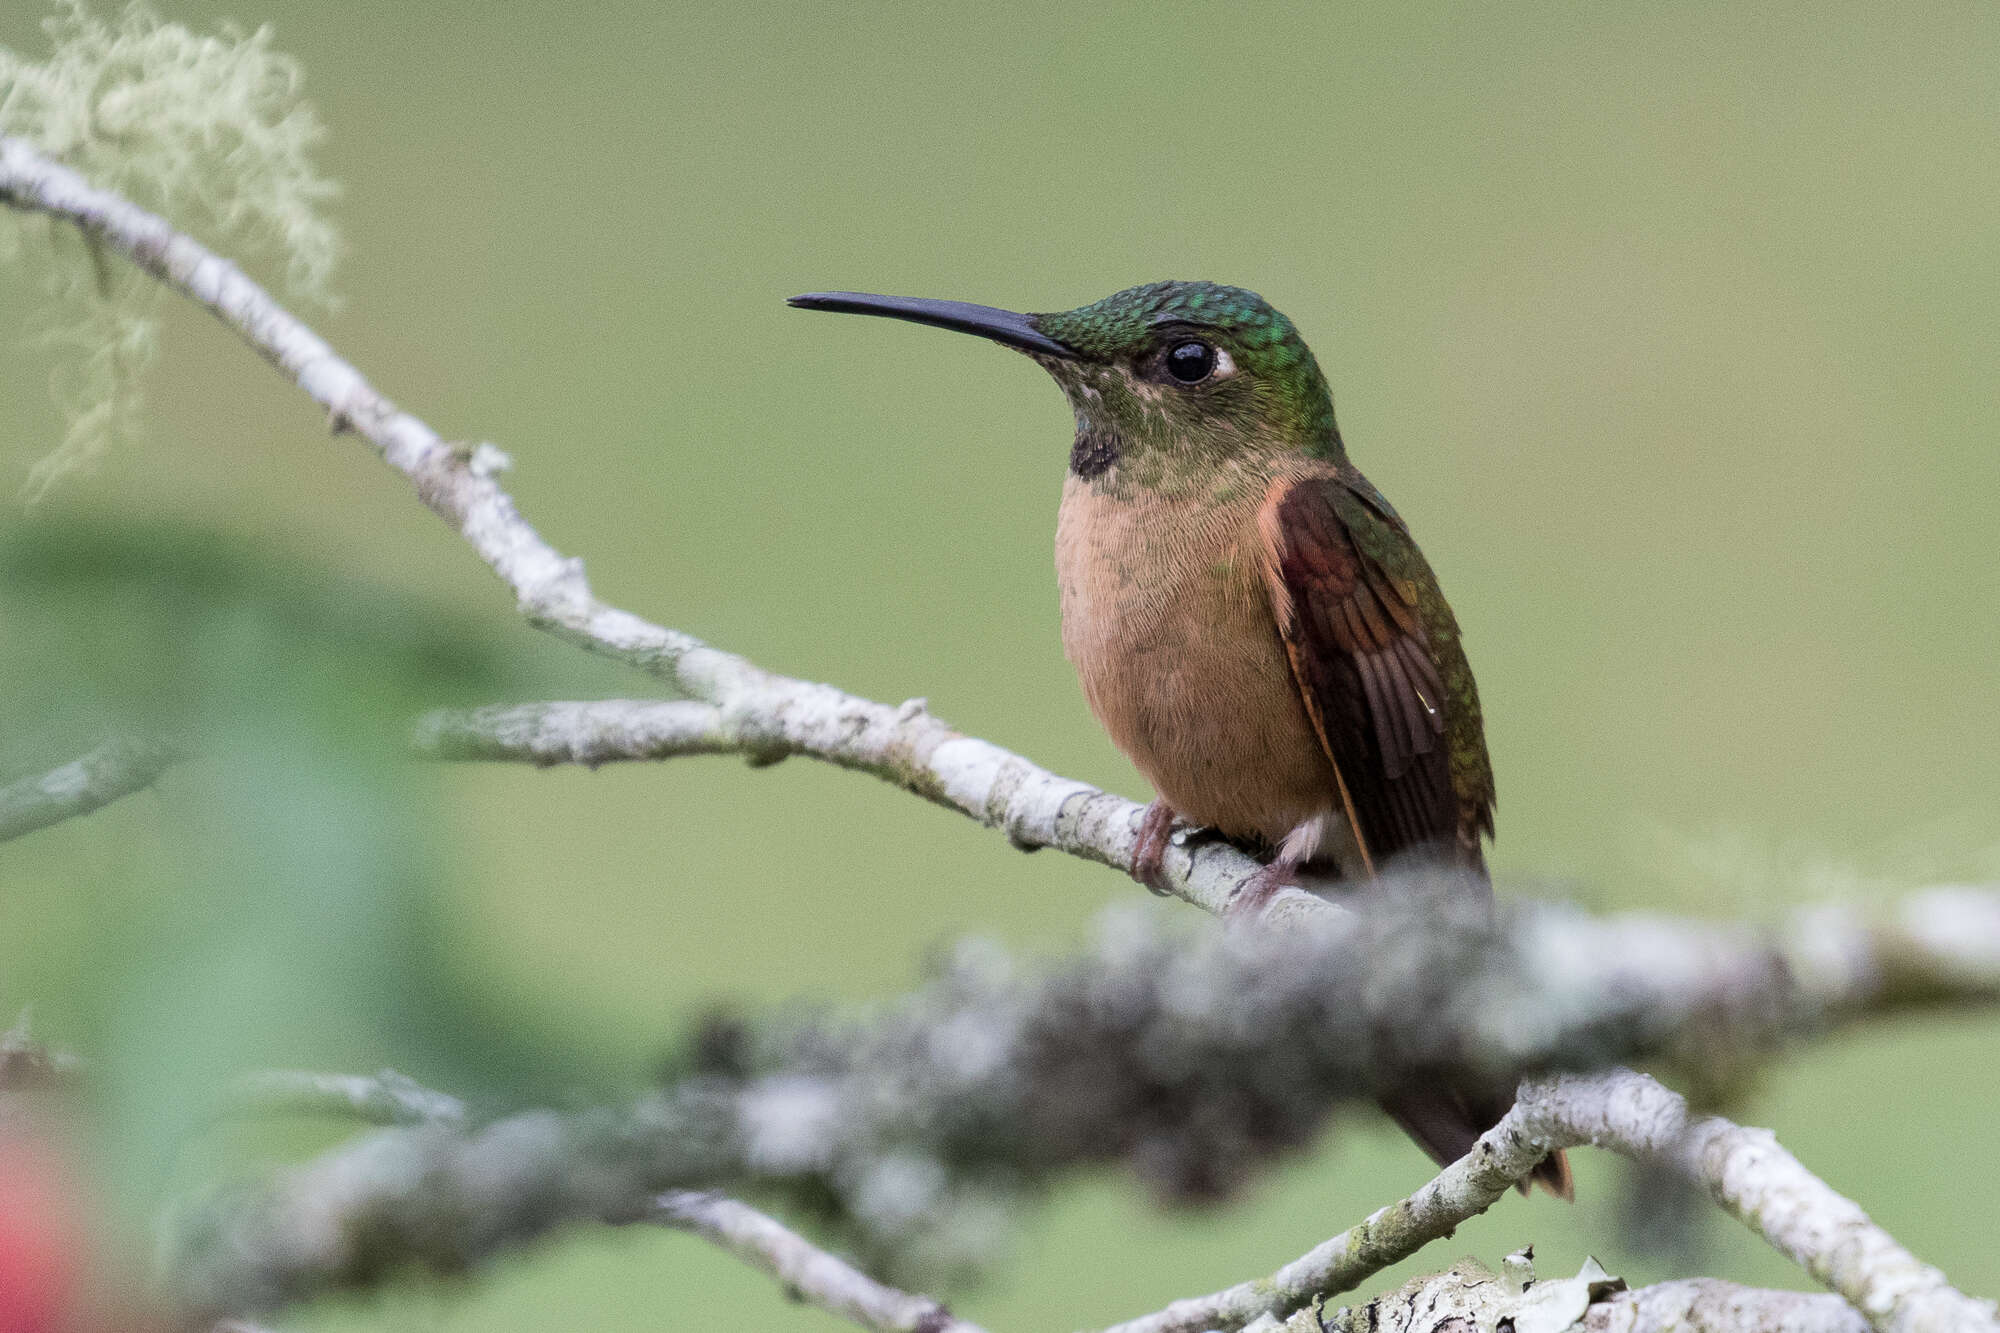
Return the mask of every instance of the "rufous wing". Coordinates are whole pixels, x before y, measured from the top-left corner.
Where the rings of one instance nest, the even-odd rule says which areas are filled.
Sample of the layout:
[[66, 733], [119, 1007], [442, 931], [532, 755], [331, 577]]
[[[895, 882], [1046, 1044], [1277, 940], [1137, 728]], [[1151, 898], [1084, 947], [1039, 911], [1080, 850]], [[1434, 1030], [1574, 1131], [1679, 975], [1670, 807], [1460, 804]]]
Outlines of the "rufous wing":
[[[1358, 472], [1277, 482], [1259, 512], [1266, 582], [1302, 700], [1329, 757], [1369, 875], [1388, 857], [1424, 847], [1483, 870], [1479, 839], [1492, 830], [1493, 783], [1476, 692], [1452, 616], [1426, 561], [1393, 510]], [[1417, 1085], [1383, 1098], [1384, 1109], [1441, 1165], [1460, 1157], [1504, 1114], [1512, 1099]], [[1561, 1198], [1574, 1197], [1567, 1159], [1558, 1151], [1540, 1162], [1530, 1178]]]
[[1280, 629], [1303, 701], [1340, 781], [1342, 798], [1370, 872], [1396, 853], [1433, 844], [1452, 851], [1460, 845], [1462, 804], [1453, 784], [1447, 690], [1424, 619], [1418, 582], [1388, 567], [1381, 554], [1386, 541], [1410, 541], [1397, 524], [1387, 533], [1354, 531], [1357, 519], [1393, 525], [1369, 509], [1337, 477], [1311, 477], [1275, 484], [1260, 513], [1266, 576]]

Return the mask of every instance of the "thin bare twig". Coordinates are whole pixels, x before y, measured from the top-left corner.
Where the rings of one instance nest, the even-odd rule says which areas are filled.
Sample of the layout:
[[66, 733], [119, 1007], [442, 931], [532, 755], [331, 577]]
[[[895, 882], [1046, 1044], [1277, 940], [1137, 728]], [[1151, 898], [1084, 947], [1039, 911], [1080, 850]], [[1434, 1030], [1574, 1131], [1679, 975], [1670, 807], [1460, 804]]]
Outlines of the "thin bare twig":
[[1467, 1154], [1410, 1197], [1379, 1211], [1263, 1279], [1173, 1303], [1160, 1311], [1116, 1325], [1105, 1333], [1185, 1333], [1240, 1329], [1266, 1314], [1279, 1319], [1345, 1291], [1446, 1234], [1495, 1203], [1550, 1151], [1590, 1144], [1634, 1158], [1665, 1159], [1705, 1186], [1720, 1205], [1850, 1303], [1880, 1333], [1994, 1333], [2000, 1326], [1993, 1304], [1967, 1297], [1890, 1237], [1854, 1203], [1835, 1192], [1781, 1148], [1768, 1131], [1739, 1127], [1717, 1116], [1691, 1117], [1684, 1099], [1640, 1073], [1613, 1070], [1593, 1075], [1562, 1075], [1523, 1082], [1513, 1109]]
[[983, 1333], [977, 1326], [956, 1318], [940, 1301], [884, 1285], [768, 1216], [737, 1201], [708, 1192], [670, 1191], [656, 1199], [652, 1220], [702, 1236], [780, 1281], [794, 1296], [880, 1333]]

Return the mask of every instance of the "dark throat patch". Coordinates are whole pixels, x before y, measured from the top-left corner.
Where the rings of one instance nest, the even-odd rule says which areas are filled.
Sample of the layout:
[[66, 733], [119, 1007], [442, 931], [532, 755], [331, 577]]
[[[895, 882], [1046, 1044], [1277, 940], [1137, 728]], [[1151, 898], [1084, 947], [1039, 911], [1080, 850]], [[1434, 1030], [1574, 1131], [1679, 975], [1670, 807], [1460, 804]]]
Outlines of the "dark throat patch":
[[1116, 464], [1120, 456], [1120, 441], [1116, 435], [1095, 430], [1079, 430], [1070, 453], [1069, 470], [1078, 478], [1088, 480], [1100, 476]]

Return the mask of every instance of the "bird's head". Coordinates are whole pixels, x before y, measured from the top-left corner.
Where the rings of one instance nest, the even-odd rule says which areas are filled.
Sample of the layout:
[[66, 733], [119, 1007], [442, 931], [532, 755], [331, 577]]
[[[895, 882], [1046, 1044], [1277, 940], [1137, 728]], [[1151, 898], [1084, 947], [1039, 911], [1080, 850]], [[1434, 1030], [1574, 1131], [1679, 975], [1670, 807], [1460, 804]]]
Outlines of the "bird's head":
[[1080, 475], [1161, 485], [1240, 458], [1302, 453], [1337, 462], [1343, 454], [1326, 379], [1292, 323], [1254, 292], [1205, 282], [1163, 282], [1127, 289], [1089, 305], [1060, 313], [1024, 314], [966, 303], [848, 293], [820, 293], [792, 298], [792, 306], [879, 315], [977, 334], [1027, 353], [1055, 377], [1072, 404], [1078, 431], [1073, 463]]

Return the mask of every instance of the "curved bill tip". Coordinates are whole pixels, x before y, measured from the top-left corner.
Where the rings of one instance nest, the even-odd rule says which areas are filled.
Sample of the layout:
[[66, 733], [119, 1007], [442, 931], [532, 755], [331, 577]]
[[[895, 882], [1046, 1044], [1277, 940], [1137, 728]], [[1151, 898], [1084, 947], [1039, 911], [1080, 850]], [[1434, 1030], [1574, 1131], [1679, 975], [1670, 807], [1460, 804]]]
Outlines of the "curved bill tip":
[[1080, 354], [1038, 330], [1031, 315], [966, 302], [845, 292], [820, 292], [790, 297], [787, 304], [795, 308], [881, 316], [977, 335], [1030, 353], [1074, 359]]

